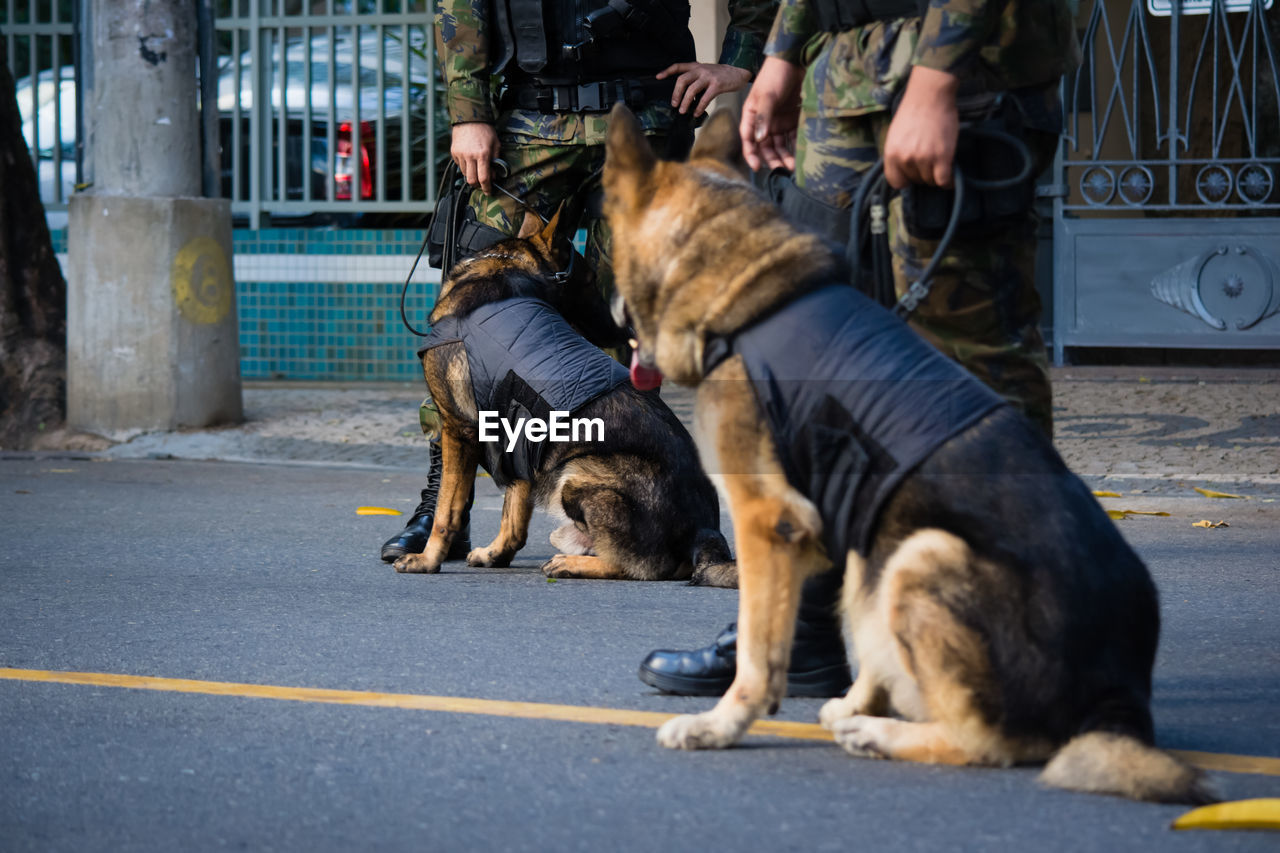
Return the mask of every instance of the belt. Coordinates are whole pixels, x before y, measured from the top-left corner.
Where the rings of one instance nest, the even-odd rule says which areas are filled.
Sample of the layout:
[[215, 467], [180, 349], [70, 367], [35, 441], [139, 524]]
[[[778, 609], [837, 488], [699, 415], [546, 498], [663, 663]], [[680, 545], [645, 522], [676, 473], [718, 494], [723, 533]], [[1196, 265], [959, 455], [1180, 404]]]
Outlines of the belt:
[[514, 108], [549, 113], [608, 112], [615, 103], [624, 103], [633, 108], [639, 108], [654, 102], [669, 102], [674, 89], [675, 80], [618, 79], [581, 84], [522, 84], [509, 89], [502, 95], [501, 104], [504, 109]]
[[842, 32], [876, 21], [910, 17], [922, 17], [927, 10], [928, 0], [814, 0], [814, 6], [821, 30], [832, 32]]

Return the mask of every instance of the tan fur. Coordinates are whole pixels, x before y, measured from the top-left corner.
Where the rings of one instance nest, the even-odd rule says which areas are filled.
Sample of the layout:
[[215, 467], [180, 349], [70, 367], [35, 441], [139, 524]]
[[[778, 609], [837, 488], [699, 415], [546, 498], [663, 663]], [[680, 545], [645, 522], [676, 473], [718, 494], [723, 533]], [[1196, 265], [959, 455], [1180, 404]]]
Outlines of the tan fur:
[[853, 619], [860, 681], [871, 680], [865, 688], [855, 684], [849, 693], [875, 697], [874, 689], [883, 691], [893, 709], [906, 720], [886, 720], [865, 715], [850, 706], [856, 716], [837, 717], [834, 709], [821, 721], [835, 732], [837, 741], [851, 753], [934, 763], [991, 765], [1004, 766], [1047, 757], [1050, 750], [1046, 742], [1013, 742], [983, 720], [974, 702], [972, 683], [992, 680], [983, 639], [971, 629], [957, 622], [951, 612], [938, 602], [931, 591], [936, 584], [965, 585], [971, 576], [988, 570], [959, 538], [941, 530], [918, 530], [898, 546], [885, 565], [880, 583], [871, 588], [860, 578], [846, 576], [845, 617]]
[[528, 528], [533, 506], [531, 495], [531, 482], [517, 479], [504, 492], [504, 501], [499, 533], [489, 546], [472, 550], [466, 559], [470, 566], [502, 567], [508, 566], [515, 555], [526, 543]]
[[569, 578], [626, 580], [631, 578], [622, 567], [598, 556], [562, 554], [557, 554], [541, 566], [542, 573], [550, 578], [565, 579]]
[[[712, 478], [727, 497], [738, 545], [739, 610], [736, 679], [712, 712], [674, 718], [658, 730], [659, 743], [674, 748], [720, 748], [735, 742], [758, 716], [777, 707], [783, 695], [802, 580], [830, 565], [820, 547], [821, 522], [815, 507], [788, 484], [767, 434], [762, 433], [756, 408], [741, 361], [735, 358], [718, 367], [716, 377], [727, 381], [705, 383], [698, 390], [697, 438], [706, 470], [723, 472]], [[748, 447], [751, 470], [744, 470], [737, 464]]]
[[479, 457], [478, 447], [449, 430], [443, 430], [441, 438], [443, 466], [440, 489], [432, 531], [424, 551], [420, 554], [406, 554], [394, 562], [397, 573], [435, 573], [439, 571], [454, 537], [460, 528], [463, 514], [474, 480]]
[[1079, 791], [1112, 795], [1157, 802], [1213, 802], [1215, 798], [1197, 771], [1167, 753], [1141, 743], [1132, 738], [1104, 732], [1090, 732], [1071, 740], [1052, 758], [1039, 778], [1046, 785]]

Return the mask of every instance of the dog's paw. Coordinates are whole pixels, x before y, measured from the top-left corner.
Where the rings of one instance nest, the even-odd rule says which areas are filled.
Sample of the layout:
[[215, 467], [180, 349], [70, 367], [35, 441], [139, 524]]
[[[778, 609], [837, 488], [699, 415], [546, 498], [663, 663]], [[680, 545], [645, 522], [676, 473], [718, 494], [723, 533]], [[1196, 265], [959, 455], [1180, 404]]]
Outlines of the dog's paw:
[[466, 561], [469, 566], [478, 567], [506, 567], [510, 565], [513, 555], [492, 546], [474, 548], [467, 556]]
[[427, 558], [426, 554], [405, 554], [393, 563], [395, 570], [400, 573], [436, 573], [440, 571], [440, 563]]
[[726, 726], [720, 716], [711, 711], [703, 714], [678, 716], [664, 723], [657, 732], [657, 739], [660, 745], [667, 748], [688, 750], [725, 748], [735, 743], [740, 734], [731, 726]]
[[567, 555], [561, 554], [557, 554], [542, 565], [541, 570], [546, 577], [564, 579], [578, 577], [568, 564]]
[[845, 751], [857, 757], [881, 759], [887, 758], [889, 754], [883, 743], [883, 724], [887, 721], [883, 718], [858, 715], [835, 720], [829, 727], [833, 733], [836, 741]]
[[822, 706], [819, 712], [819, 722], [822, 727], [829, 730], [833, 730], [835, 725], [840, 721], [856, 715], [858, 710], [849, 703], [847, 697], [838, 697], [829, 700]]

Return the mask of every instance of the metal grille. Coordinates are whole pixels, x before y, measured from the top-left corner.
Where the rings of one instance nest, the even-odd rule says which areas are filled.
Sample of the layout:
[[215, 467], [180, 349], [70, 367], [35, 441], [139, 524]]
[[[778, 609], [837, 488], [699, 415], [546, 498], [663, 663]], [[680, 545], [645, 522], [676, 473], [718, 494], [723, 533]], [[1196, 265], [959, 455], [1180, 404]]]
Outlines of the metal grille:
[[1082, 35], [1084, 69], [1066, 82], [1067, 120], [1064, 173], [1068, 195], [1063, 208], [1069, 211], [1231, 211], [1253, 213], [1280, 210], [1280, 109], [1280, 68], [1274, 36], [1279, 27], [1270, 0], [1182, 2], [1175, 0], [1134, 0], [1127, 4], [1095, 0]]
[[3, 0], [0, 28], [6, 41], [9, 70], [14, 77], [24, 136], [38, 171], [41, 196], [48, 211], [65, 211], [68, 197], [82, 178], [79, 166], [79, 109], [74, 68], [75, 42], [75, 3], [44, 0]]
[[1248, 349], [1280, 349], [1280, 61], [1280, 11], [1268, 0], [1086, 0], [1081, 9], [1083, 64], [1065, 83], [1066, 127], [1055, 188], [1053, 338], [1055, 360], [1062, 364], [1068, 347]]
[[305, 4], [297, 0], [219, 0], [215, 5], [218, 79], [217, 99], [222, 157], [222, 194], [231, 199], [233, 215], [247, 216], [251, 227], [263, 226], [267, 217], [346, 216], [427, 212], [434, 203], [438, 129], [447, 133], [448, 121], [441, 119], [429, 11], [425, 0], [329, 0]]

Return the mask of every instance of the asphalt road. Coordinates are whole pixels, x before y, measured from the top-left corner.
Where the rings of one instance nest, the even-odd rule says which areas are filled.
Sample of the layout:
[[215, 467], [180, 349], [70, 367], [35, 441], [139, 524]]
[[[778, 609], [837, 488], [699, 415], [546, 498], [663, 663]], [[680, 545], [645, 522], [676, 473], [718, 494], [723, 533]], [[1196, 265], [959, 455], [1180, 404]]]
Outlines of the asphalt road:
[[[0, 678], [0, 850], [850, 850], [1277, 850], [1280, 835], [1259, 833], [1171, 832], [1167, 825], [1185, 809], [1042, 789], [1033, 770], [950, 769], [852, 759], [830, 743], [751, 735], [740, 748], [717, 753], [677, 753], [659, 749], [649, 728]], [[471, 569], [453, 562], [436, 576], [400, 576], [374, 554], [402, 519], [356, 516], [357, 505], [399, 506], [420, 486], [417, 472], [162, 461], [97, 461], [0, 455], [0, 667], [560, 704], [677, 713], [709, 708], [713, 700], [660, 696], [635, 679], [636, 664], [650, 648], [702, 646], [736, 613], [736, 592], [666, 584], [545, 580], [536, 567], [551, 554], [549, 519], [536, 513], [529, 546], [510, 570]], [[1280, 758], [1280, 503], [1145, 497], [1142, 507], [1172, 514], [1123, 520], [1122, 529], [1147, 560], [1162, 590], [1165, 624], [1153, 703], [1161, 746]], [[1280, 795], [1280, 775], [1213, 773], [1214, 783], [1228, 799]], [[501, 500], [490, 482], [481, 481], [475, 523], [477, 542], [495, 531]], [[778, 718], [812, 723], [821, 702], [787, 699]], [[1231, 527], [1209, 530], [1191, 527], [1199, 518], [1227, 519]]]

